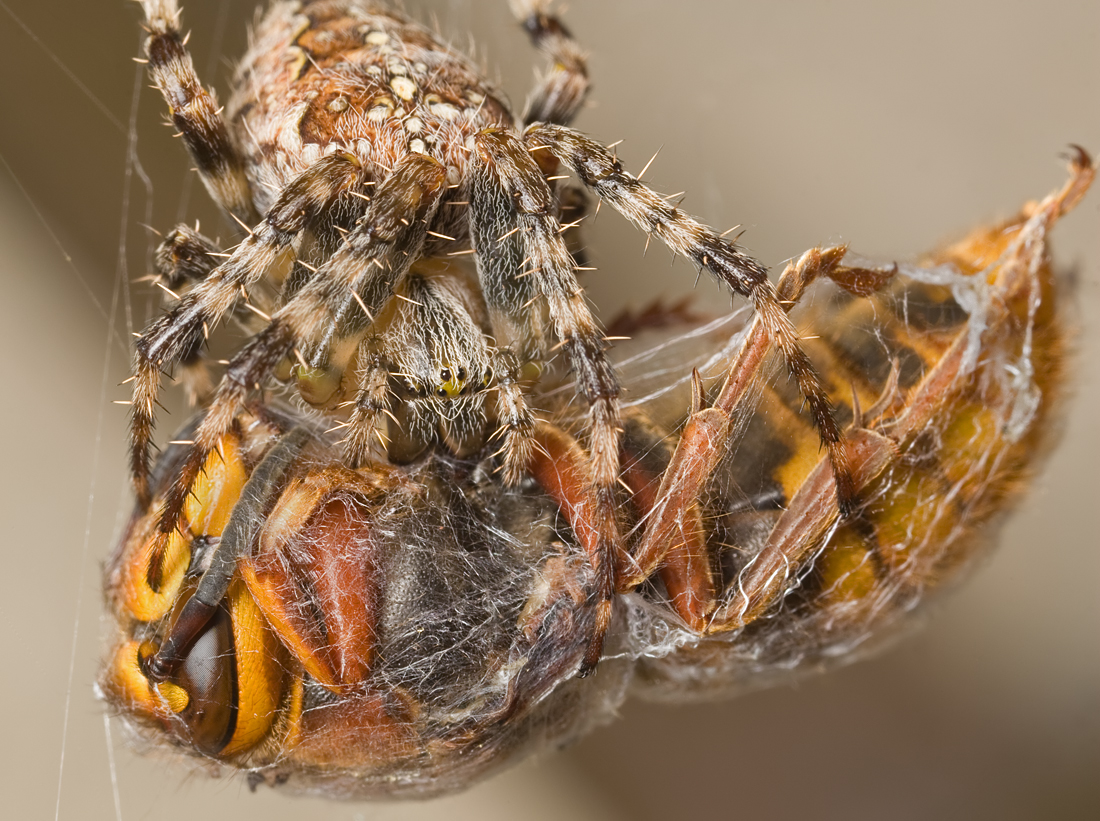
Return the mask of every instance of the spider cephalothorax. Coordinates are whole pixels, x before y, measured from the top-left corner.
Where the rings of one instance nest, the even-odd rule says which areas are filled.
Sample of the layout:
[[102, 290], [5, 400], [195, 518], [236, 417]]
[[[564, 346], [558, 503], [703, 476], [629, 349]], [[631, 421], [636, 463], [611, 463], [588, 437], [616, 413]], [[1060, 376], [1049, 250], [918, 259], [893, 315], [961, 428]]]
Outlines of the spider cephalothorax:
[[[159, 516], [162, 542], [178, 527], [192, 483], [251, 392], [279, 373], [292, 374], [305, 401], [338, 416], [347, 427], [346, 458], [351, 467], [371, 459], [411, 460], [437, 442], [461, 455], [475, 452], [498, 430], [505, 478], [514, 483], [528, 472], [537, 409], [527, 406], [527, 388], [558, 349], [589, 409], [587, 442], [596, 528], [590, 550], [599, 615], [585, 667], [595, 665], [610, 613], [614, 553], [620, 541], [615, 512], [620, 453], [619, 385], [605, 354], [606, 340], [587, 306], [564, 237], [559, 166], [633, 222], [713, 274], [752, 303], [763, 333], [781, 352], [812, 414], [833, 465], [842, 512], [853, 497], [839, 432], [826, 397], [763, 266], [627, 174], [609, 150], [568, 127], [588, 90], [584, 57], [571, 37], [540, 0], [516, 0], [512, 8], [554, 64], [528, 102], [521, 125], [471, 62], [398, 13], [358, 0], [276, 3], [259, 25], [224, 113], [199, 83], [180, 34], [175, 0], [143, 0], [149, 33], [146, 49], [151, 73], [212, 197], [253, 230], [228, 256], [195, 232], [179, 229], [157, 255], [165, 281], [195, 283], [138, 341], [132, 425], [132, 468], [140, 500], [149, 503], [148, 456], [160, 370], [196, 361], [207, 330], [230, 312], [251, 307], [265, 322], [231, 360], [195, 434], [195, 441]], [[467, 253], [475, 258], [476, 274], [462, 263]]]

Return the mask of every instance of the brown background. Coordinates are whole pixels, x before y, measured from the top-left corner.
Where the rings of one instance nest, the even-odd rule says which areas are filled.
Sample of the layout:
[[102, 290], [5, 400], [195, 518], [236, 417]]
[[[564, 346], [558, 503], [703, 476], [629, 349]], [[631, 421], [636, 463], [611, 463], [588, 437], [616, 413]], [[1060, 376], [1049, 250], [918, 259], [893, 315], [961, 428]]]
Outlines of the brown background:
[[[0, 7], [0, 158], [1, 335], [7, 373], [0, 399], [8, 467], [0, 474], [5, 523], [0, 778], [13, 817], [114, 818], [117, 794], [122, 818], [228, 818], [255, 811], [268, 818], [511, 818], [710, 818], [1082, 818], [1100, 815], [1100, 552], [1097, 533], [1100, 383], [1100, 191], [1058, 228], [1057, 250], [1077, 270], [1076, 319], [1081, 327], [1075, 391], [1061, 444], [1028, 500], [1005, 527], [1002, 547], [967, 586], [932, 615], [927, 629], [883, 657], [789, 689], [758, 693], [727, 703], [676, 708], [627, 703], [620, 720], [563, 754], [549, 754], [452, 800], [400, 806], [328, 804], [249, 792], [240, 781], [208, 781], [110, 745], [90, 684], [102, 649], [98, 571], [129, 502], [122, 461], [124, 413], [107, 402], [126, 396], [125, 303], [119, 302], [116, 341], [107, 341], [122, 224], [129, 230], [127, 279], [144, 274], [149, 243], [142, 221], [163, 229], [184, 216], [220, 227], [162, 120], [162, 103], [143, 86], [136, 114], [131, 103], [139, 38], [137, 5], [119, 0], [78, 3], [3, 0], [31, 29], [28, 34]], [[813, 244], [843, 240], [872, 257], [904, 258], [1056, 187], [1064, 177], [1058, 154], [1071, 141], [1100, 153], [1100, 6], [1094, 2], [932, 2], [890, 5], [861, 2], [764, 4], [647, 1], [574, 3], [565, 19], [592, 53], [593, 104], [577, 125], [606, 142], [626, 138], [619, 152], [636, 171], [663, 145], [646, 178], [664, 192], [687, 191], [686, 207], [720, 229], [744, 222], [748, 248], [773, 265]], [[606, 210], [589, 235], [600, 272], [589, 277], [590, 294], [604, 310], [691, 288], [695, 272], [654, 246], [643, 260], [644, 239]], [[409, 3], [461, 43], [471, 32], [482, 56], [518, 104], [540, 63], [507, 16], [505, 1]], [[252, 1], [194, 5], [185, 14], [200, 72], [224, 90], [227, 55], [239, 54]], [[140, 180], [123, 181], [130, 114], [137, 116], [136, 151], [153, 184], [151, 206]], [[142, 324], [151, 300], [137, 288], [132, 309]], [[46, 52], [47, 48], [87, 87], [88, 98]]]

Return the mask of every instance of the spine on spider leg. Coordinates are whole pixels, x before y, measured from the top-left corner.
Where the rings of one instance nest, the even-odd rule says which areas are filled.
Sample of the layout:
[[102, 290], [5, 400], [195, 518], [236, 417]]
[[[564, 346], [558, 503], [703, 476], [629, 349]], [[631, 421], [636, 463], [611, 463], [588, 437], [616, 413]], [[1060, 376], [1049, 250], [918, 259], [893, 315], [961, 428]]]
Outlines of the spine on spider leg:
[[[528, 437], [531, 433], [530, 417], [517, 381], [526, 363], [542, 361], [547, 355], [545, 341], [552, 331], [546, 326], [535, 263], [527, 258], [526, 241], [516, 214], [517, 204], [503, 178], [514, 181], [522, 171], [508, 161], [503, 138], [489, 133], [478, 138], [485, 150], [477, 152], [470, 174], [470, 230], [481, 287], [489, 313], [497, 350], [493, 364], [496, 384], [498, 420], [503, 427], [504, 449], [503, 456], [505, 481], [514, 485], [526, 474], [531, 453]], [[546, 184], [535, 174], [530, 176], [529, 185]]]
[[[197, 332], [204, 329], [205, 317], [196, 313], [188, 314], [181, 300], [167, 313], [154, 322], [136, 342], [134, 370], [135, 374], [130, 430], [130, 450], [131, 472], [139, 500], [144, 506], [149, 503], [148, 477], [150, 468], [149, 444], [154, 426], [160, 363], [184, 362], [201, 378], [205, 376], [200, 361], [204, 335]], [[215, 271], [217, 248], [213, 242], [189, 227], [180, 225], [157, 248], [154, 259], [155, 274], [170, 292], [188, 283], [203, 283]], [[190, 334], [180, 335], [168, 333], [180, 323], [195, 328]]]
[[[214, 270], [221, 255], [221, 250], [213, 241], [199, 233], [197, 229], [180, 224], [158, 246], [154, 255], [154, 267], [158, 284], [171, 294], [185, 287], [190, 287], [205, 280]], [[179, 363], [178, 376], [187, 394], [189, 408], [205, 404], [210, 399], [214, 388], [214, 384], [208, 364], [203, 355], [202, 339], [195, 342], [191, 350], [181, 355]]]
[[533, 443], [531, 438], [534, 430], [535, 418], [525, 399], [520, 383], [521, 364], [514, 351], [510, 349], [498, 349], [493, 358], [493, 371], [496, 377], [498, 394], [497, 405], [498, 420], [504, 429], [504, 452], [506, 456], [504, 467], [505, 484], [516, 487], [523, 478], [523, 474], [533, 455]]
[[154, 268], [157, 276], [166, 288], [173, 292], [184, 286], [201, 282], [207, 278], [216, 267], [221, 250], [214, 242], [193, 228], [180, 224], [157, 246], [154, 255]]
[[843, 443], [843, 435], [832, 405], [816, 371], [798, 338], [798, 334], [769, 281], [765, 279], [761, 284], [749, 292], [748, 297], [769, 335], [784, 358], [788, 372], [794, 379], [810, 410], [811, 417], [831, 461], [836, 488], [836, 500], [842, 517], [847, 518], [853, 513], [857, 500], [854, 477]]
[[[232, 423], [250, 391], [264, 384], [282, 359], [289, 354], [296, 342], [324, 331], [331, 319], [340, 315], [342, 305], [380, 270], [396, 278], [419, 256], [425, 239], [428, 221], [444, 190], [445, 170], [438, 162], [416, 155], [405, 160], [379, 188], [362, 221], [341, 250], [320, 267], [313, 280], [273, 316], [268, 326], [231, 360], [217, 394], [196, 432], [193, 449], [205, 459]], [[197, 474], [185, 471], [165, 506], [165, 516], [177, 516], [186, 494], [182, 485], [189, 487]], [[197, 459], [187, 463], [192, 470], [201, 464]]]
[[374, 354], [361, 368], [358, 379], [359, 391], [352, 414], [347, 425], [348, 433], [344, 441], [345, 460], [350, 467], [357, 468], [364, 464], [373, 445], [372, 438], [376, 438], [384, 450], [388, 444], [378, 428], [377, 421], [380, 414], [389, 412], [390, 389], [389, 384], [389, 369], [380, 355]]
[[[274, 318], [289, 323], [296, 339], [315, 342], [306, 376], [299, 376], [299, 388], [304, 395], [317, 387], [308, 384], [318, 374], [333, 385], [332, 394], [344, 381], [343, 364], [332, 361], [331, 354], [336, 347], [350, 351], [362, 346], [376, 317], [395, 288], [422, 254], [428, 227], [446, 188], [446, 170], [440, 163], [422, 154], [408, 154], [375, 191], [367, 211], [336, 253], [324, 262], [310, 282]], [[385, 363], [370, 350], [358, 378], [359, 390], [345, 445], [348, 463], [356, 466], [366, 458], [374, 431], [374, 418], [386, 406]]]
[[[175, 362], [201, 344], [205, 315], [200, 306], [192, 304], [185, 309], [181, 302], [173, 311], [162, 316], [151, 325], [135, 344], [133, 391], [130, 417], [129, 436], [130, 469], [136, 495], [140, 504], [145, 507], [151, 502], [149, 486], [150, 464], [150, 448], [156, 415], [157, 398], [162, 362]], [[193, 329], [187, 334], [171, 333], [177, 322], [187, 325]]]
[[332, 256], [323, 263], [307, 285], [275, 316], [291, 325], [299, 348], [296, 357], [304, 366], [297, 371], [297, 386], [302, 398], [315, 407], [330, 406], [345, 400], [341, 389], [352, 358], [396, 286], [422, 254], [428, 227], [442, 196], [445, 183], [445, 170], [439, 162], [425, 155], [411, 153], [401, 160], [383, 183], [376, 188], [369, 206], [356, 226]]

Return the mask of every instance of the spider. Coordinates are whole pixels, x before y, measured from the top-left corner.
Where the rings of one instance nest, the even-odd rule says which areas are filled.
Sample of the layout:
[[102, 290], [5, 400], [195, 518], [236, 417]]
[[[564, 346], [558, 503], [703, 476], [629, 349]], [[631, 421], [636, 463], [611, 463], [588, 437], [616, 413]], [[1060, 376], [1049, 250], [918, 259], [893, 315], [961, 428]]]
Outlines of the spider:
[[[581, 674], [595, 668], [611, 613], [618, 533], [615, 488], [620, 472], [619, 382], [606, 354], [608, 342], [588, 306], [564, 237], [569, 188], [558, 190], [565, 169], [612, 208], [750, 301], [765, 338], [779, 350], [807, 405], [833, 467], [838, 508], [846, 514], [853, 504], [853, 482], [831, 405], [763, 264], [668, 202], [625, 170], [610, 150], [570, 127], [589, 90], [585, 56], [544, 0], [512, 0], [513, 13], [552, 63], [518, 118], [469, 60], [396, 12], [357, 0], [275, 2], [258, 26], [225, 110], [199, 82], [180, 30], [176, 0], [141, 0], [146, 15], [148, 67], [211, 197], [241, 224], [255, 226], [228, 254], [191, 228], [177, 228], [157, 252], [157, 271], [163, 285], [189, 287], [137, 340], [131, 422], [130, 463], [139, 504], [150, 505], [150, 451], [160, 373], [182, 365], [201, 386], [202, 350], [209, 329], [229, 315], [255, 313], [263, 323], [228, 363], [159, 515], [157, 556], [181, 522], [186, 500], [204, 464], [252, 393], [280, 374], [292, 377], [304, 401], [338, 417], [346, 427], [345, 458], [350, 468], [378, 458], [409, 462], [437, 442], [460, 456], [478, 451], [489, 436], [500, 437], [504, 481], [514, 485], [527, 474], [537, 417], [527, 398], [543, 367], [559, 349], [589, 410], [587, 423], [595, 533], [590, 550], [598, 615]], [[471, 254], [477, 270], [461, 263]]]

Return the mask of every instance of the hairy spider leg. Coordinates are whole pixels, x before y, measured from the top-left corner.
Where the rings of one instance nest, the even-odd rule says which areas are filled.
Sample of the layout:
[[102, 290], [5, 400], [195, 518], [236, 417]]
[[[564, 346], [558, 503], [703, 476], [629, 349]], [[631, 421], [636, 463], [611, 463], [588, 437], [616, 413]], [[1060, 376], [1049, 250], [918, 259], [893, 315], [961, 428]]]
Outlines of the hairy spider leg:
[[589, 89], [589, 81], [586, 55], [569, 31], [550, 10], [550, 0], [511, 0], [510, 5], [514, 14], [527, 32], [533, 44], [551, 59], [551, 65], [539, 80], [526, 102], [522, 119], [525, 125], [537, 122], [570, 125], [585, 100]]
[[[765, 546], [740, 572], [713, 616], [708, 632], [737, 629], [762, 616], [786, 590], [785, 580], [808, 560], [840, 514], [827, 465], [820, 463], [802, 484], [773, 529]], [[931, 370], [907, 393], [904, 412], [897, 418], [865, 428], [859, 419], [845, 438], [856, 493], [861, 492], [898, 461], [914, 439], [926, 431], [929, 421], [954, 389], [964, 383], [969, 343], [968, 334], [960, 334]], [[1034, 207], [1029, 218], [1000, 259], [1001, 278], [995, 286], [1003, 292], [985, 317], [986, 333], [994, 332], [1012, 316], [1010, 305], [1035, 284], [1034, 278], [1046, 255], [1046, 233], [1053, 222], [1076, 204], [1094, 179], [1095, 171], [1090, 157], [1078, 147], [1070, 157], [1070, 178], [1064, 187]], [[825, 272], [841, 285], [851, 272], [838, 268]], [[889, 407], [891, 397], [885, 394], [875, 406]]]
[[[217, 266], [219, 260], [225, 256], [217, 243], [202, 234], [195, 228], [181, 224], [166, 236], [156, 249], [153, 261], [156, 281], [174, 298], [183, 289], [190, 289], [207, 278]], [[180, 357], [176, 375], [186, 392], [190, 406], [195, 406], [208, 400], [214, 388], [214, 383], [203, 352], [203, 340], [198, 340], [191, 349]]]
[[172, 292], [199, 283], [208, 278], [216, 267], [223, 250], [217, 243], [186, 224], [180, 224], [168, 234], [156, 249], [153, 260], [154, 270], [159, 281]]
[[179, 31], [180, 13], [175, 0], [142, 0], [149, 35], [145, 43], [150, 74], [169, 107], [171, 119], [185, 143], [204, 185], [215, 202], [246, 224], [252, 224], [258, 219], [243, 157], [232, 139], [221, 114], [221, 109], [213, 93], [203, 87], [194, 69], [193, 62]]
[[505, 347], [496, 349], [493, 356], [493, 369], [496, 383], [497, 397], [496, 409], [497, 419], [504, 436], [504, 478], [506, 485], [515, 486], [521, 481], [532, 454], [533, 444], [532, 433], [537, 419], [526, 401], [522, 386], [522, 363], [513, 348]]
[[[771, 608], [787, 588], [787, 579], [797, 576], [841, 515], [830, 465], [823, 459], [799, 487], [758, 554], [742, 569], [726, 591], [715, 591], [710, 573], [691, 563], [692, 553], [706, 548], [696, 537], [700, 494], [725, 449], [731, 429], [730, 421], [764, 359], [769, 345], [766, 325], [758, 315], [728, 369], [727, 377], [711, 406], [706, 408], [701, 383], [696, 377], [693, 411], [666, 466], [651, 467], [645, 474], [651, 492], [640, 490], [633, 496], [644, 521], [644, 532], [632, 559], [634, 567], [617, 578], [617, 592], [628, 592], [658, 570], [664, 580], [671, 569], [693, 589], [692, 597], [677, 596], [677, 589], [665, 582], [675, 610], [695, 632], [706, 634], [738, 629], [756, 620]], [[875, 419], [896, 400], [896, 373], [873, 408], [867, 410], [868, 427], [859, 413], [843, 441], [855, 491], [859, 494], [895, 463], [913, 438], [921, 434], [951, 388], [959, 383], [969, 339], [963, 333], [906, 397], [904, 414], [882, 423]], [[1088, 156], [1079, 154], [1071, 160], [1071, 178], [1064, 188], [1036, 207], [1028, 225], [1022, 229], [1010, 252], [1016, 258], [1002, 267], [1015, 277], [997, 284], [1005, 294], [985, 320], [991, 330], [1009, 316], [1009, 305], [1029, 283], [1043, 254], [1045, 234], [1051, 223], [1076, 203], [1095, 173]], [[893, 272], [840, 266], [846, 247], [811, 249], [784, 271], [776, 290], [784, 305], [794, 305], [815, 279], [824, 275], [855, 294], [865, 295], [888, 284]], [[629, 456], [623, 469], [632, 489], [639, 480], [629, 474], [634, 467]], [[651, 440], [643, 438], [634, 451], [644, 453]], [[688, 606], [694, 599], [707, 605], [693, 610]], [[652, 487], [659, 474], [661, 487], [653, 494]], [[631, 438], [627, 436], [624, 449], [630, 453]]]
[[[618, 542], [615, 494], [619, 464], [619, 383], [605, 351], [606, 342], [580, 288], [554, 212], [553, 196], [540, 168], [515, 135], [502, 130], [486, 130], [475, 137], [471, 179], [471, 235], [475, 246], [483, 293], [493, 320], [494, 334], [506, 329], [515, 350], [537, 352], [537, 342], [549, 335], [533, 333], [543, 304], [579, 389], [588, 404], [593, 488], [601, 529], [598, 554], [591, 557], [596, 574], [596, 596], [599, 602], [596, 628], [582, 674], [595, 667], [610, 618], [613, 581], [613, 552]], [[519, 453], [506, 450], [504, 459], [518, 461]]]
[[559, 126], [536, 123], [526, 130], [524, 140], [532, 153], [548, 151], [573, 170], [581, 182], [641, 229], [657, 236], [672, 250], [708, 270], [729, 288], [749, 300], [773, 343], [779, 350], [807, 405], [832, 464], [841, 511], [845, 516], [851, 512], [855, 502], [854, 486], [842, 444], [842, 434], [829, 399], [767, 274], [766, 268], [735, 245], [724, 240], [711, 230], [668, 202], [624, 170], [618, 160], [603, 146], [574, 130]]
[[427, 225], [445, 188], [445, 171], [441, 165], [424, 155], [409, 155], [379, 187], [359, 225], [349, 235], [348, 242], [323, 264], [312, 279], [234, 356], [227, 368], [214, 399], [197, 428], [186, 459], [168, 492], [158, 522], [159, 541], [164, 543], [178, 524], [187, 497], [204, 463], [223, 435], [230, 429], [249, 392], [262, 383], [299, 341], [318, 335], [349, 300], [357, 303], [360, 290], [370, 293], [380, 276], [398, 279], [419, 255], [427, 234]]
[[288, 185], [258, 225], [224, 262], [167, 312], [149, 324], [135, 345], [135, 375], [130, 431], [131, 470], [139, 502], [149, 504], [149, 451], [160, 372], [172, 367], [202, 343], [209, 329], [235, 307], [251, 286], [266, 276], [278, 282], [284, 280], [295, 258], [293, 242], [300, 232], [325, 214], [337, 199], [358, 184], [361, 178], [360, 163], [350, 154], [335, 154], [319, 160]]

